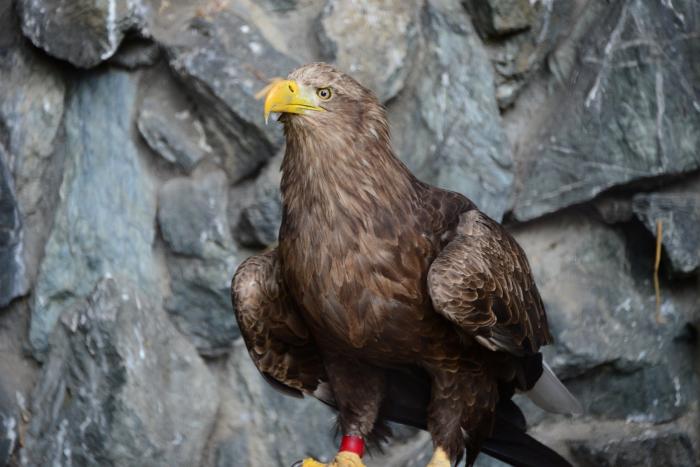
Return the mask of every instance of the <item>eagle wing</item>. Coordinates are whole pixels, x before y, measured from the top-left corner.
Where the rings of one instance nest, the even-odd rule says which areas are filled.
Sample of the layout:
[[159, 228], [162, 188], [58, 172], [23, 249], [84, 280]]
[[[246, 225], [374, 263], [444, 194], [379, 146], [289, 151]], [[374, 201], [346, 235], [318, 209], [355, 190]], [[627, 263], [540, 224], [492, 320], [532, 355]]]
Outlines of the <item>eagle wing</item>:
[[324, 395], [319, 393], [319, 388], [326, 387], [327, 378], [320, 354], [306, 325], [297, 313], [281, 278], [277, 250], [275, 249], [263, 254], [250, 257], [239, 266], [233, 278], [231, 288], [233, 305], [240, 331], [254, 364], [271, 385], [286, 393], [300, 397], [304, 394], [311, 394], [324, 401]]
[[476, 209], [461, 213], [452, 238], [432, 263], [428, 275], [428, 287], [434, 309], [451, 321], [482, 345], [494, 351], [506, 351], [516, 355], [531, 354], [537, 352], [541, 345], [551, 342], [543, 304], [533, 278], [525, 253], [508, 232], [496, 222]]
[[[232, 300], [239, 328], [253, 362], [265, 379], [275, 388], [289, 395], [301, 397], [305, 394], [310, 395], [335, 408], [336, 404], [323, 364], [321, 354], [303, 320], [298, 314], [281, 278], [279, 262], [276, 249], [269, 252], [248, 258], [238, 267], [231, 284]], [[380, 418], [425, 429], [428, 405], [430, 397], [430, 382], [422, 371], [399, 370], [386, 368], [387, 384], [386, 395], [380, 410]]]

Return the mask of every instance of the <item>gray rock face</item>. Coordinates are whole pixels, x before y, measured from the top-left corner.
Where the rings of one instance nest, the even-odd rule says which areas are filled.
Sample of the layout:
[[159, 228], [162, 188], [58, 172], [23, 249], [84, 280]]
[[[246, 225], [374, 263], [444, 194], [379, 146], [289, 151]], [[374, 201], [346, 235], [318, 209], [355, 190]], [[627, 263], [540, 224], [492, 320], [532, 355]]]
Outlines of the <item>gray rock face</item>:
[[494, 219], [501, 219], [507, 205], [513, 179], [511, 153], [501, 126], [493, 85], [493, 71], [487, 56], [463, 9], [457, 3], [446, 1], [429, 1], [422, 13], [420, 54], [411, 78], [412, 83], [390, 107], [389, 112], [397, 152], [419, 178], [435, 185], [465, 194]]
[[161, 56], [160, 46], [156, 43], [150, 40], [142, 38], [135, 38], [133, 39], [124, 41], [118, 50], [116, 54], [111, 57], [110, 63], [130, 70], [142, 67], [147, 67], [155, 64]]
[[240, 336], [232, 309], [230, 294], [230, 281], [240, 261], [234, 253], [227, 253], [220, 256], [205, 259], [174, 257], [168, 259], [168, 268], [170, 275], [171, 294], [166, 298], [165, 305], [166, 309], [181, 332], [188, 336], [201, 355], [214, 357], [228, 352], [234, 339]]
[[15, 408], [10, 395], [1, 380], [0, 383], [0, 466], [4, 466], [9, 465], [10, 458], [18, 444], [19, 432], [19, 426], [20, 420], [18, 412]]
[[7, 155], [0, 144], [0, 308], [4, 307], [17, 297], [27, 293], [29, 286], [24, 270], [24, 262], [21, 255], [22, 223], [14, 190], [14, 182], [7, 163]]
[[632, 199], [628, 196], [614, 196], [602, 196], [594, 201], [594, 205], [596, 210], [605, 223], [613, 224], [630, 221], [634, 218], [633, 206]]
[[684, 273], [690, 273], [697, 269], [700, 263], [700, 184], [687, 193], [661, 193], [639, 194], [633, 198], [633, 209], [635, 213], [655, 236], [657, 220], [662, 222], [662, 243], [674, 270]]
[[[596, 369], [587, 371], [584, 377], [571, 379], [567, 383], [567, 387], [583, 401], [584, 413], [611, 420], [623, 420], [631, 422], [645, 422], [662, 423], [672, 421], [685, 414], [698, 389], [697, 378], [692, 373], [692, 363], [687, 357], [688, 346], [674, 346], [666, 344], [670, 352], [667, 360], [657, 364], [640, 361], [638, 368], [629, 368], [624, 364], [608, 363]], [[653, 340], [645, 336], [647, 343]], [[681, 361], [673, 361], [676, 357]], [[632, 392], [629, 388], [636, 388]]]
[[240, 208], [237, 217], [238, 221], [235, 224], [234, 233], [236, 240], [243, 245], [251, 247], [267, 247], [277, 242], [282, 215], [282, 202], [280, 188], [281, 177], [280, 166], [283, 154], [274, 157], [258, 177], [253, 185], [243, 190], [237, 190], [236, 195], [239, 196], [236, 201]]
[[[552, 366], [561, 376], [569, 378], [568, 385], [584, 404], [584, 412], [610, 418], [652, 421], [668, 421], [684, 413], [697, 388], [697, 380], [693, 372], [688, 343], [679, 338], [685, 331], [686, 324], [693, 321], [694, 308], [686, 306], [682, 298], [665, 294], [661, 309], [668, 323], [660, 326], [655, 319], [653, 288], [649, 282], [638, 284], [633, 278], [624, 237], [604, 224], [593, 221], [584, 216], [570, 214], [559, 218], [531, 225], [515, 234], [527, 253], [547, 310], [549, 324], [555, 337], [555, 346], [545, 348], [545, 355]], [[633, 392], [623, 389], [635, 387]]]
[[171, 58], [171, 65], [186, 85], [202, 98], [207, 109], [205, 127], [212, 137], [211, 144], [222, 155], [225, 167], [232, 181], [236, 182], [248, 176], [274, 155], [284, 140], [279, 125], [264, 126], [260, 102], [254, 96], [272, 77], [285, 77], [299, 65], [272, 47], [254, 25], [223, 9], [211, 18], [195, 18], [190, 25], [191, 35], [184, 45], [172, 46], [168, 48]]
[[[483, 42], [488, 51], [495, 70], [496, 97], [500, 110], [511, 109], [524, 89], [533, 81], [533, 77], [539, 73], [551, 73], [554, 79], [560, 74], [559, 63], [552, 59], [552, 54], [558, 52], [557, 47], [566, 48], [561, 44], [567, 41], [575, 41], [574, 37], [580, 19], [577, 13], [582, 4], [577, 2], [546, 2], [512, 1], [508, 0], [504, 2], [476, 1], [468, 1], [464, 4], [471, 13], [472, 20], [482, 36], [489, 36], [489, 24], [493, 23], [491, 14], [495, 12], [489, 5], [494, 2], [502, 7], [512, 3], [512, 9], [499, 11], [514, 17], [508, 18], [509, 24], [517, 29], [501, 36], [492, 36]], [[486, 18], [481, 18], [479, 13], [486, 14]], [[512, 140], [513, 145], [518, 144]]]
[[170, 276], [171, 295], [166, 298], [166, 308], [179, 329], [190, 338], [201, 354], [209, 356], [217, 356], [229, 350], [233, 341], [239, 334], [231, 307], [230, 290], [230, 281], [238, 263], [227, 224], [226, 177], [222, 171], [198, 174], [195, 179], [177, 178], [170, 180], [162, 187], [159, 197], [158, 219], [162, 234], [171, 251], [178, 255], [168, 257], [167, 263]]
[[[574, 353], [565, 359], [561, 353], [553, 363], [555, 368], [571, 375], [592, 369], [606, 362], [625, 360], [630, 367], [636, 363], [640, 354], [648, 356], [648, 343], [639, 338], [630, 343], [624, 335], [631, 331], [629, 324], [633, 313], [636, 332], [653, 336], [657, 331], [653, 313], [645, 313], [645, 297], [641, 297], [629, 275], [630, 265], [626, 256], [624, 240], [621, 235], [586, 217], [570, 215], [557, 221], [544, 221], [515, 233], [519, 242], [526, 251], [546, 307], [550, 325], [554, 332], [561, 350]], [[554, 257], [559, 257], [560, 261], [554, 262]], [[571, 368], [562, 367], [566, 362]]]
[[161, 466], [186, 466], [199, 465], [207, 437], [212, 428], [218, 405], [218, 395], [211, 375], [190, 344], [174, 328], [153, 298], [125, 280], [106, 279], [101, 281], [87, 299], [78, 301], [62, 318], [51, 338], [51, 354], [42, 369], [40, 380], [34, 392], [32, 410], [33, 416], [24, 451], [28, 465], [83, 466], [128, 465]]
[[700, 167], [700, 134], [694, 130], [700, 126], [700, 98], [692, 83], [700, 81], [700, 69], [692, 64], [700, 52], [700, 42], [689, 39], [697, 32], [698, 14], [693, 1], [665, 2], [614, 2], [604, 5], [589, 1], [589, 9], [601, 9], [577, 48], [575, 59], [581, 66], [570, 67], [570, 83], [554, 97], [551, 114], [540, 122], [538, 133], [519, 156], [522, 166], [514, 211], [518, 219], [524, 220], [589, 200], [605, 189], [639, 179], [665, 174], [678, 174]]
[[47, 244], [35, 292], [30, 331], [30, 342], [38, 357], [47, 350], [48, 335], [62, 312], [74, 302], [90, 293], [98, 279], [108, 274], [125, 274], [146, 289], [157, 284], [153, 263], [152, 248], [156, 210], [154, 190], [136, 149], [131, 121], [134, 110], [137, 82], [133, 76], [121, 71], [110, 71], [93, 75], [79, 81], [66, 111], [65, 173], [61, 189], [61, 199], [52, 232]]
[[224, 249], [233, 247], [227, 226], [226, 210], [227, 204], [227, 182], [225, 174], [221, 171], [207, 172], [193, 179], [183, 177], [171, 179], [163, 185], [159, 193], [158, 221], [164, 238], [170, 249], [174, 252], [182, 255], [203, 257], [212, 256]]
[[475, 25], [481, 34], [488, 37], [501, 36], [522, 30], [528, 28], [531, 24], [533, 20], [534, 12], [533, 6], [529, 0], [467, 0], [463, 2], [472, 16]]
[[168, 161], [186, 171], [190, 171], [198, 162], [213, 152], [208, 142], [204, 127], [193, 104], [187, 100], [185, 92], [168, 77], [159, 76], [152, 86], [149, 86], [140, 108], [137, 123], [139, 131], [149, 146], [158, 154]]
[[17, 3], [22, 22], [23, 33], [36, 45], [51, 55], [68, 61], [78, 67], [92, 67], [109, 58], [115, 53], [125, 34], [128, 30], [145, 26], [148, 6], [146, 2], [139, 0], [102, 0], [98, 1], [82, 0], [19, 0]]
[[582, 467], [653, 467], [657, 466], [690, 467], [696, 466], [696, 453], [687, 434], [678, 432], [652, 433], [643, 436], [631, 438], [623, 438], [594, 442], [580, 442], [571, 444], [571, 449]]
[[319, 21], [319, 42], [324, 60], [336, 63], [339, 68], [350, 74], [362, 84], [375, 92], [380, 101], [385, 102], [395, 96], [403, 87], [409, 72], [415, 49], [420, 10], [418, 1], [412, 0], [397, 2], [375, 2], [371, 1], [353, 2], [328, 0]]
[[335, 415], [327, 406], [312, 398], [296, 399], [281, 394], [271, 387], [261, 376], [252, 363], [243, 342], [238, 340], [229, 358], [221, 382], [221, 422], [212, 437], [215, 448], [217, 465], [254, 467], [261, 466], [286, 466], [309, 455], [327, 461], [337, 450], [338, 446], [333, 436]]
[[4, 414], [0, 413], [0, 465], [9, 465], [10, 458], [16, 446], [16, 433], [15, 431], [17, 419], [13, 417], [8, 417]]
[[[0, 156], [2, 168], [0, 198], [3, 213], [0, 230], [4, 231], [3, 255], [0, 284], [0, 308], [15, 297], [24, 294], [35, 279], [48, 230], [53, 218], [62, 172], [62, 157], [54, 155], [59, 125], [62, 117], [65, 90], [63, 81], [46, 60], [33, 50], [22, 36], [13, 13], [12, 2], [0, 6]], [[12, 220], [11, 204], [16, 204], [15, 208], [21, 213], [21, 219]]]

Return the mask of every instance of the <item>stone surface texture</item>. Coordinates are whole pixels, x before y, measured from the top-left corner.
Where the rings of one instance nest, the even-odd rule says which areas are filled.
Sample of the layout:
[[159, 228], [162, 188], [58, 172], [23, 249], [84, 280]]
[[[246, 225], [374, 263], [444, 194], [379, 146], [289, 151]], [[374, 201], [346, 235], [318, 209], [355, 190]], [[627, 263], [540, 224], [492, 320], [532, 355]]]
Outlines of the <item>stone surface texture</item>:
[[700, 15], [693, 1], [674, 2], [650, 1], [611, 2], [606, 5], [591, 0], [586, 8], [596, 10], [581, 41], [575, 48], [572, 59], [575, 63], [562, 78], [565, 82], [551, 99], [559, 102], [547, 108], [549, 114], [534, 117], [535, 135], [518, 156], [520, 166], [514, 212], [519, 220], [531, 219], [570, 205], [587, 201], [611, 187], [663, 175], [676, 175], [700, 168], [700, 135], [696, 130], [700, 124], [700, 101], [697, 84], [700, 80], [700, 69], [692, 58], [700, 53], [700, 44], [696, 37]]
[[[643, 267], [625, 244], [625, 235], [582, 213], [570, 214], [535, 223], [522, 231], [516, 230], [516, 237], [527, 253], [548, 313], [549, 321], [556, 343], [544, 351], [556, 373], [571, 378], [569, 387], [581, 400], [586, 413], [610, 419], [641, 419], [657, 422], [672, 420], [684, 414], [694, 402], [694, 395], [698, 390], [698, 381], [693, 369], [692, 346], [683, 338], [688, 322], [692, 322], [697, 311], [697, 302], [687, 302], [683, 295], [663, 294], [660, 312], [667, 323], [659, 326], [654, 311], [654, 290], [649, 277], [636, 277], [636, 269]], [[637, 387], [632, 394], [621, 389], [627, 386]]]
[[[320, 18], [319, 42], [323, 59], [327, 61], [334, 61], [341, 69], [345, 70], [366, 86], [374, 91], [379, 99], [384, 102], [392, 98], [404, 87], [415, 51], [420, 9], [420, 2], [413, 0], [398, 2], [363, 1], [354, 2], [340, 1], [328, 1]], [[360, 29], [364, 30], [362, 34], [355, 33]], [[363, 54], [358, 54], [357, 50], [364, 50]]]
[[276, 244], [282, 215], [282, 202], [280, 189], [281, 175], [281, 164], [283, 152], [270, 161], [263, 171], [256, 179], [254, 183], [234, 189], [230, 195], [231, 199], [235, 199], [235, 203], [231, 203], [229, 211], [234, 229], [234, 237], [243, 245], [253, 247], [265, 247]]
[[[528, 254], [555, 341], [543, 355], [586, 409], [581, 417], [546, 414], [522, 396], [515, 396], [527, 416], [531, 434], [561, 452], [576, 467], [694, 466], [700, 463], [698, 340], [700, 307], [700, 12], [696, 0], [404, 0], [0, 0], [0, 467], [97, 466], [285, 467], [308, 455], [328, 460], [337, 448], [334, 411], [312, 398], [292, 399], [269, 386], [254, 367], [239, 335], [230, 301], [229, 283], [239, 262], [276, 244], [283, 207], [279, 187], [284, 146], [281, 124], [263, 122], [259, 89], [305, 62], [329, 60], [373, 90], [387, 109], [395, 152], [422, 180], [466, 194], [493, 218], [504, 221]], [[368, 467], [423, 467], [431, 458], [432, 444], [428, 433], [395, 425], [395, 438], [365, 458]], [[663, 224], [658, 303], [654, 283], [657, 220]], [[504, 467], [502, 463], [481, 455], [477, 467]]]
[[170, 281], [171, 294], [166, 297], [165, 307], [182, 333], [189, 336], [199, 351], [204, 355], [215, 356], [226, 352], [231, 346], [238, 333], [230, 302], [230, 279], [239, 262], [229, 231], [227, 217], [226, 176], [222, 170], [195, 174], [195, 178], [173, 178], [160, 187], [158, 221], [162, 236], [171, 254], [167, 259]]
[[139, 131], [150, 148], [164, 159], [184, 171], [189, 172], [203, 159], [214, 153], [213, 148], [209, 145], [201, 117], [198, 115], [195, 103], [188, 99], [187, 93], [173, 79], [169, 79], [154, 79], [145, 90], [143, 101], [140, 106], [137, 124]]
[[45, 50], [48, 54], [67, 61], [78, 67], [92, 67], [111, 57], [117, 50], [126, 33], [132, 30], [146, 30], [147, 12], [149, 3], [144, 0], [56, 0], [49, 1], [38, 0], [17, 0], [17, 6], [22, 22], [22, 31], [36, 46]]
[[697, 465], [691, 441], [685, 433], [662, 433], [658, 436], [644, 435], [627, 439], [618, 438], [596, 443], [577, 443], [572, 446], [572, 450], [579, 456], [583, 467], [614, 467], [620, 465], [636, 465], [642, 467], [651, 467], [661, 465], [680, 467], [691, 467]]
[[63, 466], [78, 465], [94, 466], [115, 465], [196, 466], [212, 427], [219, 400], [214, 379], [187, 339], [178, 333], [165, 316], [158, 302], [125, 279], [101, 279], [93, 291], [64, 315], [51, 337], [52, 352], [42, 369], [38, 384], [34, 391], [32, 411], [35, 415], [30, 425], [26, 443], [26, 464]]
[[62, 173], [62, 157], [55, 154], [60, 124], [63, 114], [65, 87], [62, 74], [56, 72], [47, 59], [32, 49], [27, 40], [22, 35], [11, 2], [4, 2], [0, 7], [0, 113], [0, 166], [1, 178], [0, 201], [2, 214], [0, 223], [2, 259], [0, 263], [0, 305], [7, 305], [10, 300], [26, 293], [35, 278], [55, 207]]
[[26, 293], [29, 287], [24, 270], [24, 262], [21, 254], [23, 229], [21, 217], [14, 189], [14, 181], [9, 168], [7, 154], [0, 145], [0, 263], [3, 267], [0, 271], [0, 307], [8, 305], [13, 299]]
[[528, 0], [468, 0], [464, 2], [467, 9], [471, 14], [475, 25], [477, 29], [483, 36], [490, 37], [495, 37], [510, 34], [530, 27], [534, 14], [532, 2]]
[[505, 212], [513, 183], [513, 165], [511, 151], [501, 124], [493, 88], [493, 71], [487, 55], [463, 8], [455, 2], [436, 0], [426, 3], [421, 14], [421, 35], [420, 54], [416, 59], [411, 82], [389, 109], [395, 146], [400, 156], [419, 177], [440, 187], [464, 193], [476, 202], [483, 211], [499, 221]]
[[11, 395], [6, 387], [0, 383], [0, 465], [7, 465], [9, 462], [18, 442], [18, 437], [20, 422], [20, 418], [19, 413], [14, 406]]
[[656, 236], [658, 222], [662, 223], [662, 242], [673, 269], [681, 273], [690, 273], [697, 270], [700, 265], [700, 203], [700, 183], [696, 181], [690, 185], [682, 187], [667, 189], [661, 192], [641, 193], [634, 196], [632, 206], [633, 211], [652, 233]]
[[185, 41], [176, 41], [167, 47], [172, 68], [185, 85], [198, 95], [206, 109], [204, 113], [206, 120], [205, 127], [212, 136], [212, 146], [221, 154], [222, 162], [234, 182], [249, 176], [274, 154], [284, 140], [279, 127], [275, 125], [266, 125], [261, 117], [260, 103], [254, 95], [274, 77], [284, 77], [299, 64], [293, 59], [279, 52], [268, 42], [255, 25], [228, 11], [222, 2], [222, 9], [193, 18], [189, 27], [189, 35]]
[[32, 320], [29, 339], [33, 350], [40, 356], [47, 350], [48, 336], [62, 312], [75, 300], [85, 296], [94, 288], [95, 281], [106, 274], [126, 273], [146, 290], [158, 283], [152, 249], [155, 233], [156, 198], [153, 185], [135, 142], [133, 121], [138, 78], [117, 69], [87, 75], [76, 84], [65, 114], [65, 170], [59, 194], [60, 199], [51, 234], [48, 240], [33, 299]]

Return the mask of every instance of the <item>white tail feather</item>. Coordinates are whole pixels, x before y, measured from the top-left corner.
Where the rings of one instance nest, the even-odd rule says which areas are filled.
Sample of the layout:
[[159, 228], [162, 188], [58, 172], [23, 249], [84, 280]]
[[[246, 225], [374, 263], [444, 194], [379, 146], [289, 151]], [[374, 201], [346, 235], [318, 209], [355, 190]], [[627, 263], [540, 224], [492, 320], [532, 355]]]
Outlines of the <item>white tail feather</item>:
[[548, 412], [564, 414], [579, 414], [583, 413], [583, 409], [578, 401], [568, 390], [553, 372], [546, 362], [543, 361], [543, 371], [541, 376], [530, 391], [523, 393], [537, 405]]

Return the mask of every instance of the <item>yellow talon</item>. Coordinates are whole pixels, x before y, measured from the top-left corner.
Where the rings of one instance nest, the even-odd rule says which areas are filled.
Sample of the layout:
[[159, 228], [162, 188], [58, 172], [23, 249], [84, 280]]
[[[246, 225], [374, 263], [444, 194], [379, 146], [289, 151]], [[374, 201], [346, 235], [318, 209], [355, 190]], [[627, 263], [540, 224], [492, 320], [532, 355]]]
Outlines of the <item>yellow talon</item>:
[[311, 458], [307, 458], [302, 461], [301, 467], [366, 467], [359, 456], [352, 452], [344, 451], [337, 454], [332, 462], [328, 464], [321, 463]]
[[356, 453], [347, 451], [342, 451], [337, 454], [333, 462], [328, 467], [365, 467], [360, 457]]
[[451, 467], [451, 463], [445, 451], [441, 447], [437, 447], [432, 458], [427, 466], [428, 467]]
[[311, 458], [307, 458], [302, 461], [301, 466], [302, 467], [326, 467], [327, 464], [324, 464], [315, 460]]

